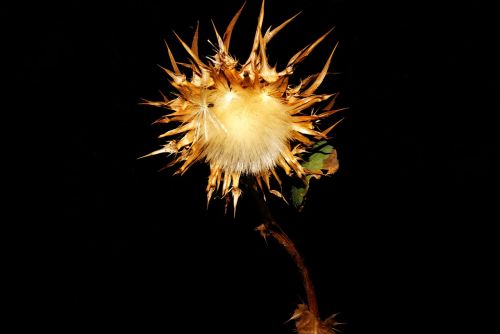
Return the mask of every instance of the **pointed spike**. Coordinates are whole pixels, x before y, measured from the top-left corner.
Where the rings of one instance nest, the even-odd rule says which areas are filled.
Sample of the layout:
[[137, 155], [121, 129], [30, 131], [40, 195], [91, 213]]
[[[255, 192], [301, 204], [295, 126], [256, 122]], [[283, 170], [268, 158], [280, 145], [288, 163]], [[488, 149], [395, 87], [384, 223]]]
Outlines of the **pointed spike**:
[[166, 153], [177, 153], [177, 150], [169, 145], [169, 144], [165, 145], [164, 146], [164, 147], [160, 149], [154, 151], [148, 154], [139, 157], [136, 159], [141, 159], [155, 155]]
[[343, 107], [345, 108], [333, 109], [318, 115], [316, 115], [320, 118], [324, 118], [332, 115], [338, 112], [349, 109], [348, 107]]
[[281, 198], [288, 206], [289, 204], [286, 199], [281, 192], [280, 192], [276, 190], [270, 190], [270, 193], [278, 197], [279, 198]]
[[216, 188], [217, 192], [218, 191], [220, 187], [221, 182], [222, 172], [220, 168], [217, 168], [216, 186]]
[[239, 186], [240, 172], [234, 172], [231, 174], [232, 180], [232, 186], [236, 188], [240, 187]]
[[184, 83], [185, 83], [186, 79], [185, 75], [181, 73], [177, 74], [176, 74], [168, 69], [159, 65], [158, 65], [161, 69], [167, 73], [173, 80], [176, 85], [180, 85]]
[[260, 13], [259, 14], [259, 20], [258, 18], [259, 26], [263, 27], [262, 26], [264, 16], [265, 0], [262, 0]]
[[332, 129], [342, 121], [345, 119], [343, 118], [341, 119], [328, 128], [322, 132], [321, 133], [322, 137], [327, 138], [328, 138], [327, 135]]
[[297, 60], [310, 46], [310, 44], [299, 51], [293, 56], [290, 59], [287, 65], [287, 67], [289, 67], [295, 65], [296, 61], [298, 62]]
[[197, 161], [200, 156], [201, 152], [196, 150], [191, 150], [191, 152], [189, 153], [187, 158], [184, 163], [174, 174], [175, 175], [179, 174], [182, 175], [189, 169], [191, 165]]
[[160, 65], [156, 65], [159, 67], [165, 72], [173, 79], [177, 78], [176, 77], [176, 74], [170, 70]]
[[309, 75], [304, 79], [300, 81], [301, 87], [305, 87], [305, 86], [309, 85], [309, 83], [316, 79], [318, 77], [319, 73], [314, 74], [310, 75]]
[[278, 32], [282, 30], [282, 29], [299, 15], [303, 12], [301, 11], [296, 14], [281, 24], [277, 27], [272, 30], [269, 28], [266, 32], [264, 38], [266, 44], [269, 43], [270, 40], [277, 35]]
[[177, 116], [171, 117], [169, 114], [168, 116], [164, 116], [158, 120], [153, 123], [164, 123], [164, 124], [172, 122], [177, 122], [184, 123], [192, 119], [194, 117], [191, 115], [187, 115]]
[[171, 120], [168, 116], [164, 116], [159, 119], [155, 120], [152, 124], [152, 125], [157, 124], [166, 124], [171, 122]]
[[303, 180], [304, 182], [304, 169], [297, 159], [298, 158], [294, 158], [292, 162], [291, 160], [291, 164], [293, 169], [296, 173], [298, 178]]
[[256, 178], [257, 184], [261, 191], [264, 192], [264, 189], [262, 185], [262, 181], [260, 176], [257, 176]]
[[198, 49], [199, 28], [199, 21], [197, 21], [197, 23], [191, 46], [191, 51], [192, 49], [193, 54], [199, 58]]
[[274, 95], [275, 97], [279, 98], [285, 95], [288, 87], [288, 77], [284, 76], [282, 76], [280, 80], [273, 84], [273, 86], [271, 86], [272, 90], [270, 93], [270, 95]]
[[258, 22], [252, 48], [249, 58], [245, 64], [244, 67], [249, 64], [255, 62], [255, 58], [259, 44], [259, 37], [261, 34], [264, 15], [265, 0], [262, 0], [261, 8], [260, 13], [258, 18]]
[[192, 63], [190, 64], [182, 62], [178, 62], [177, 64], [186, 68], [191, 69], [192, 69], [192, 65], [193, 67]]
[[316, 89], [320, 86], [324, 79], [327, 73], [334, 53], [338, 45], [338, 42], [337, 42], [330, 55], [327, 61], [322, 70], [319, 74], [315, 80], [301, 95], [308, 96], [314, 93]]
[[293, 117], [293, 121], [297, 123], [311, 121], [321, 119], [319, 118], [322, 118], [317, 115], [301, 115], [297, 116], [291, 116]]
[[169, 102], [170, 102], [168, 98], [163, 94], [164, 93], [160, 91], [158, 92], [162, 95], [163, 101], [151, 101], [143, 98], [140, 100], [144, 101], [139, 103], [141, 105], [149, 105], [161, 107], [165, 107], [168, 106]]
[[215, 21], [211, 20], [212, 25], [217, 39], [219, 52], [227, 53], [226, 52], [225, 47], [221, 37], [218, 32], [214, 22]]
[[175, 35], [181, 44], [191, 57], [200, 68], [202, 68], [206, 67], [206, 65], [202, 63], [198, 56], [194, 54], [190, 47], [179, 37], [177, 33], [174, 32]]
[[262, 175], [262, 180], [263, 178], [265, 185], [266, 183], [267, 190], [270, 190], [270, 186], [269, 175], [270, 174], [266, 173]]
[[299, 63], [303, 60], [315, 49], [317, 45], [323, 41], [331, 32], [335, 28], [332, 28], [324, 34], [313, 43], [300, 51], [289, 60], [288, 66], [293, 66]]
[[169, 101], [169, 100], [165, 94], [160, 90], [159, 92], [161, 95], [165, 103], [168, 103]]
[[322, 97], [318, 96], [312, 96], [314, 97], [305, 98], [301, 100], [300, 101], [295, 107], [289, 110], [288, 111], [290, 115], [294, 115], [310, 107], [316, 103], [323, 101]]
[[287, 322], [298, 319], [299, 318], [303, 316], [303, 311], [300, 309], [296, 309], [298, 310], [295, 310], [291, 317], [291, 318], [286, 321]]
[[281, 180], [277, 174], [275, 169], [273, 169], [275, 168], [271, 169], [272, 174], [280, 186], [281, 186], [282, 183]]
[[231, 176], [229, 173], [225, 173], [223, 179], [223, 185], [222, 192], [223, 196], [226, 196], [228, 193], [231, 183]]
[[269, 233], [266, 227], [265, 228], [265, 224], [262, 224], [255, 228], [256, 232], [257, 230], [263, 238], [266, 244], [266, 246], [269, 246], [267, 240], [268, 235], [269, 237]]
[[181, 73], [178, 67], [174, 57], [165, 39], [164, 41], [167, 48], [167, 50], [172, 67], [174, 69], [174, 73], [177, 75], [180, 75]]
[[238, 200], [241, 195], [242, 194], [241, 189], [237, 188], [238, 187], [233, 187], [231, 191], [233, 199], [233, 209], [234, 219], [236, 215], [236, 212]]
[[216, 182], [216, 178], [217, 170], [213, 168], [212, 169], [212, 165], [210, 168], [210, 174], [208, 179], [207, 190], [207, 192], [209, 188], [211, 188], [215, 187]]
[[268, 67], [268, 63], [266, 53], [266, 45], [261, 33], [260, 31], [259, 34], [259, 48], [260, 58], [261, 68], [265, 68]]
[[189, 63], [188, 68], [195, 74], [199, 76], [203, 75], [202, 74], [202, 71], [201, 66], [200, 66], [195, 62], [191, 59], [188, 59]]
[[192, 121], [174, 129], [168, 131], [158, 136], [160, 137], [157, 138], [163, 138], [169, 136], [170, 136], [188, 131], [194, 128], [194, 125]]
[[325, 322], [329, 321], [333, 319], [338, 315], [341, 313], [339, 312], [337, 312], [331, 315], [327, 318], [323, 321]]
[[[175, 160], [174, 160], [164, 166], [158, 170], [158, 172], [162, 172], [170, 168], [179, 162], [179, 160], [177, 159]], [[177, 172], [173, 173], [173, 175], [177, 174], [175, 173]]]
[[283, 157], [280, 157], [278, 160], [278, 165], [286, 172], [284, 173], [288, 176], [291, 176], [291, 169], [289, 165]]
[[146, 99], [140, 99], [143, 101], [138, 103], [140, 105], [148, 105], [158, 107], [165, 107], [167, 103], [155, 101], [151, 101]]
[[300, 315], [302, 314], [295, 312], [290, 319], [288, 319], [285, 323], [290, 321], [298, 319], [298, 318], [302, 316]]
[[184, 147], [193, 143], [195, 135], [195, 131], [189, 131], [177, 142], [176, 146], [177, 150], [179, 150]]
[[292, 129], [297, 132], [307, 135], [313, 136], [315, 137], [322, 136], [322, 133], [312, 129], [312, 123], [308, 122], [309, 123], [293, 123], [292, 125]]
[[214, 191], [214, 188], [209, 188], [209, 190], [207, 192], [207, 200], [206, 209], [208, 210], [211, 198], [212, 198], [212, 195]]
[[298, 132], [293, 132], [292, 134], [292, 138], [300, 142], [309, 147], [310, 146], [311, 146], [315, 143], [310, 140], [310, 139]]
[[239, 198], [242, 193], [240, 188], [239, 187], [240, 172], [234, 172], [231, 174], [232, 182], [232, 188], [231, 192], [233, 197], [233, 201], [234, 209], [233, 208], [234, 217], [236, 216], [236, 212], [237, 204]]
[[229, 47], [232, 33], [235, 25], [240, 15], [246, 4], [246, 0], [241, 7], [229, 23], [223, 36], [223, 42], [226, 52], [229, 52]]
[[292, 149], [291, 154], [292, 156], [296, 156], [300, 154], [308, 152], [304, 147], [299, 144], [298, 144]]
[[321, 109], [324, 111], [328, 111], [335, 105], [337, 97], [338, 97], [339, 93], [335, 93], [334, 95], [333, 93], [333, 99], [323, 108]]

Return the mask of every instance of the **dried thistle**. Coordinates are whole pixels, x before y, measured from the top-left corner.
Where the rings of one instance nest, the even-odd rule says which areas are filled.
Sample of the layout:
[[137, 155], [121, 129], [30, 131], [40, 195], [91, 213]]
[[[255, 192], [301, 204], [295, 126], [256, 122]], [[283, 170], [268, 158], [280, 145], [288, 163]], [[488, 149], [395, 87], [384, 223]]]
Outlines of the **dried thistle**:
[[[180, 42], [189, 55], [189, 64], [178, 63], [167, 46], [172, 69], [163, 68], [170, 77], [172, 86], [177, 90], [175, 99], [164, 97], [163, 101], [146, 101], [146, 104], [167, 109], [172, 111], [160, 119], [158, 123], [178, 123], [178, 126], [162, 134], [159, 138], [169, 138], [163, 147], [147, 155], [165, 154], [175, 154], [175, 159], [168, 165], [181, 164], [176, 173], [182, 174], [197, 161], [205, 161], [210, 167], [207, 189], [207, 206], [215, 192], [221, 188], [222, 196], [232, 195], [235, 211], [241, 192], [239, 181], [241, 176], [245, 175], [255, 179], [261, 191], [266, 190], [284, 199], [280, 192], [271, 188], [270, 181], [271, 176], [281, 185], [277, 169], [282, 169], [289, 176], [294, 176], [303, 180], [309, 175], [317, 173], [304, 168], [300, 163], [300, 155], [317, 142], [325, 139], [336, 123], [323, 130], [317, 129], [316, 124], [341, 109], [333, 109], [336, 94], [314, 94], [327, 74], [336, 45], [319, 73], [308, 76], [297, 85], [288, 84], [297, 64], [303, 61], [330, 32], [326, 33], [294, 55], [283, 70], [279, 71], [268, 63], [266, 48], [271, 39], [299, 14], [292, 17], [273, 29], [269, 28], [263, 35], [264, 4], [263, 0], [251, 52], [247, 60], [242, 65], [228, 53], [233, 29], [243, 9], [244, 4], [230, 22], [222, 38], [214, 26], [217, 43], [215, 56], [208, 57], [208, 62], [203, 62], [198, 53], [198, 25], [190, 47], [176, 34]], [[190, 79], [180, 70], [179, 65], [186, 65], [192, 72]], [[322, 101], [327, 104], [317, 112], [311, 111], [313, 106]]]

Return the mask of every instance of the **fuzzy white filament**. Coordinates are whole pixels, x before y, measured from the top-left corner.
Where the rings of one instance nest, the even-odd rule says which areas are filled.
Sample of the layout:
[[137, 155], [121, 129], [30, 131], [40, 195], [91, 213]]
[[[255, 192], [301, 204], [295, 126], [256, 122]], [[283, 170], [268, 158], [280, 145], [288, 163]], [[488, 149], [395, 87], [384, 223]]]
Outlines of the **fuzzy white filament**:
[[279, 99], [273, 98], [258, 89], [244, 89], [233, 92], [228, 92], [213, 100], [211, 112], [222, 126], [217, 125], [212, 122], [207, 123], [207, 135], [204, 139], [204, 156], [207, 162], [218, 166], [226, 172], [231, 173], [251, 174], [258, 175], [275, 167], [276, 163], [280, 154], [286, 147], [291, 136], [292, 126], [291, 117], [288, 112], [289, 107], [282, 103]]

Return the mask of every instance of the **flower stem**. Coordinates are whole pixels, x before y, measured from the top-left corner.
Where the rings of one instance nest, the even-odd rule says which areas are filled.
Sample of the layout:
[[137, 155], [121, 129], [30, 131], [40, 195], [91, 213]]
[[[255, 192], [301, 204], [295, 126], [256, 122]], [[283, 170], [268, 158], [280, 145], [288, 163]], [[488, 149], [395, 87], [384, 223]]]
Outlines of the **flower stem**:
[[303, 258], [292, 241], [273, 218], [267, 205], [264, 201], [261, 194], [257, 192], [256, 188], [251, 185], [249, 188], [256, 203], [263, 220], [263, 224], [259, 225], [257, 229], [264, 238], [271, 236], [285, 249], [292, 258], [296, 265], [303, 279], [303, 283], [307, 298], [307, 302], [310, 312], [317, 318], [319, 318], [318, 306], [315, 291], [307, 268], [305, 265]]

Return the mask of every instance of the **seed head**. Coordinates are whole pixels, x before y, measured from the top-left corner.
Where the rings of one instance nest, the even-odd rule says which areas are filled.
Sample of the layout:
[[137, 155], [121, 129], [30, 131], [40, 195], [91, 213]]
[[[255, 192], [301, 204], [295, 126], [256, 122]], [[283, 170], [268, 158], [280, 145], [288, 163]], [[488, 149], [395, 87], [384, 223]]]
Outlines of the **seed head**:
[[[188, 46], [176, 33], [176, 37], [189, 55], [189, 68], [192, 73], [190, 79], [180, 70], [179, 65], [187, 65], [176, 62], [168, 44], [167, 49], [172, 69], [162, 68], [171, 79], [171, 84], [176, 90], [174, 100], [163, 96], [163, 101], [145, 101], [149, 105], [166, 108], [170, 112], [161, 118], [158, 123], [178, 123], [176, 127], [162, 134], [159, 138], [169, 138], [163, 147], [146, 156], [165, 153], [177, 155], [169, 165], [180, 165], [176, 173], [182, 174], [196, 162], [206, 162], [210, 167], [207, 189], [207, 203], [219, 189], [222, 196], [232, 195], [235, 210], [241, 193], [239, 181], [242, 174], [255, 179], [260, 188], [283, 198], [279, 191], [271, 189], [270, 180], [271, 175], [281, 186], [281, 181], [276, 170], [281, 169], [288, 175], [303, 179], [312, 173], [301, 166], [299, 155], [320, 140], [324, 140], [336, 123], [323, 131], [316, 128], [318, 123], [341, 109], [333, 109], [336, 94], [314, 94], [327, 74], [336, 45], [319, 73], [308, 76], [297, 85], [288, 84], [297, 64], [304, 60], [320, 42], [324, 40], [331, 30], [295, 54], [281, 72], [269, 65], [266, 50], [268, 44], [277, 33], [295, 18], [297, 14], [273, 29], [269, 28], [263, 35], [264, 4], [263, 0], [250, 57], [242, 65], [228, 53], [233, 29], [243, 9], [244, 4], [230, 22], [222, 38], [214, 27], [217, 43], [215, 55], [203, 63], [198, 54], [198, 25], [195, 32], [192, 45]], [[314, 105], [328, 100], [327, 106], [310, 111]]]

